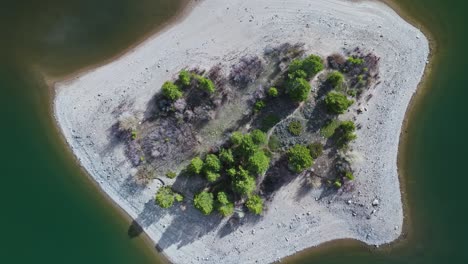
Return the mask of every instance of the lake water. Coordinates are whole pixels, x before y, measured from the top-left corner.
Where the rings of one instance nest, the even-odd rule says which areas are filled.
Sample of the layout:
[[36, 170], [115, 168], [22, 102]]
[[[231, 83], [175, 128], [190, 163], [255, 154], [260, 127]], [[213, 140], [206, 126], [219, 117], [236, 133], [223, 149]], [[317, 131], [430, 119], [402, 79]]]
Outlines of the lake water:
[[[119, 54], [173, 16], [184, 1], [164, 0], [18, 0], [12, 1], [0, 0], [0, 107], [1, 111], [0, 150], [2, 173], [0, 197], [2, 202], [1, 226], [0, 263], [161, 263], [152, 244], [145, 241], [145, 237], [129, 239], [127, 232], [130, 221], [101, 194], [98, 189], [82, 172], [65, 146], [54, 124], [50, 111], [51, 93], [38, 71], [46, 72], [50, 76], [62, 76], [92, 64], [101, 62]], [[468, 15], [468, 2], [461, 0], [397, 0], [398, 6], [417, 23], [430, 30], [437, 44], [432, 70], [412, 108], [405, 136], [406, 143], [400, 158], [408, 217], [406, 238], [393, 246], [375, 249], [354, 242], [344, 241], [336, 242], [302, 253], [286, 260], [290, 263], [465, 263], [468, 259], [468, 216], [468, 200], [464, 194], [468, 185], [468, 174], [464, 166], [468, 145], [464, 137], [468, 127], [466, 120], [468, 91], [467, 57], [464, 53], [468, 43]]]

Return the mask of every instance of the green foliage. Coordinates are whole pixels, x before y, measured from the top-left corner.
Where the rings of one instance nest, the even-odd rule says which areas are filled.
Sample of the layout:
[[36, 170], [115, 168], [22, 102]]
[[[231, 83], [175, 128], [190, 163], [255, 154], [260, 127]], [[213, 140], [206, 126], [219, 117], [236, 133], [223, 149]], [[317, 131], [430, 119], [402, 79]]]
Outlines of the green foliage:
[[179, 72], [179, 79], [180, 83], [184, 86], [186, 86], [190, 85], [191, 79], [191, 75], [187, 70], [183, 70]]
[[177, 193], [176, 194], [175, 192], [174, 197], [177, 202], [182, 202], [184, 198], [181, 194]]
[[294, 120], [295, 121], [291, 121], [288, 125], [288, 130], [291, 134], [295, 136], [299, 136], [301, 134], [303, 130], [302, 123], [300, 121]]
[[254, 105], [254, 111], [257, 112], [261, 110], [266, 107], [266, 103], [262, 100], [257, 101]]
[[258, 148], [258, 147], [254, 142], [251, 136], [252, 135], [247, 134], [245, 135], [243, 135], [241, 141], [238, 145], [235, 150], [236, 155], [242, 157], [248, 157], [254, 153]]
[[215, 87], [212, 81], [209, 79], [202, 76], [197, 75], [196, 77], [199, 84], [199, 87], [203, 90], [209, 93], [214, 93], [215, 89]]
[[251, 212], [255, 214], [259, 215], [262, 213], [263, 209], [263, 201], [260, 196], [256, 195], [252, 195], [248, 200], [247, 199], [246, 206], [249, 210]]
[[200, 174], [203, 168], [204, 164], [203, 160], [199, 157], [196, 157], [191, 160], [191, 161], [188, 168], [189, 171], [196, 174]]
[[155, 200], [156, 204], [163, 208], [168, 208], [172, 206], [174, 202], [174, 198], [175, 199], [173, 190], [168, 186], [164, 186], [160, 188], [159, 189], [156, 194]]
[[345, 172], [345, 177], [350, 180], [354, 180], [354, 176], [352, 172], [348, 171]]
[[308, 147], [311, 157], [314, 159], [318, 158], [323, 152], [323, 145], [319, 142], [314, 142], [310, 144], [309, 143]]
[[355, 89], [349, 89], [347, 92], [348, 95], [354, 97], [356, 97], [357, 93], [357, 90]]
[[352, 56], [348, 58], [347, 61], [349, 63], [355, 65], [359, 65], [363, 64], [364, 60], [360, 58], [353, 56]]
[[173, 83], [169, 81], [167, 81], [163, 84], [162, 88], [162, 92], [164, 96], [168, 99], [172, 101], [174, 101], [182, 97], [182, 93], [180, 90], [178, 86], [177, 86]]
[[347, 110], [349, 106], [350, 106], [355, 102], [352, 100], [348, 100], [346, 96], [344, 94], [333, 91], [332, 91], [327, 94], [327, 95], [325, 99], [325, 103], [329, 111], [335, 114], [341, 114], [345, 112], [345, 110]]
[[323, 127], [321, 128], [320, 132], [323, 137], [328, 138], [332, 137], [334, 134], [336, 129], [340, 124], [341, 123], [337, 120], [335, 119], [329, 122]]
[[312, 77], [323, 69], [324, 67], [322, 59], [318, 56], [314, 55], [311, 55], [306, 58], [302, 60], [300, 60], [296, 59], [291, 62], [288, 69], [289, 74], [292, 74], [292, 78], [293, 77], [297, 78], [297, 74], [300, 69], [304, 72], [305, 72], [306, 76], [301, 78], [310, 78]]
[[176, 173], [172, 171], [168, 171], [166, 174], [166, 178], [167, 177], [171, 179], [173, 179], [178, 175]]
[[282, 120], [277, 116], [275, 115], [268, 115], [262, 120], [261, 125], [261, 130], [265, 132], [272, 128], [274, 126]]
[[328, 75], [326, 81], [335, 88], [341, 86], [344, 81], [344, 77], [343, 74], [337, 71], [334, 71]]
[[268, 143], [268, 148], [269, 146], [270, 151], [276, 152], [280, 147], [280, 143], [279, 138], [275, 135], [271, 135]]
[[342, 187], [342, 183], [338, 180], [335, 180], [333, 184], [334, 187], [338, 189]]
[[254, 191], [256, 187], [256, 183], [254, 178], [253, 177], [249, 175], [248, 171], [245, 170], [241, 167], [240, 166], [238, 171], [236, 175], [233, 180], [232, 185], [233, 191], [241, 195], [249, 195]]
[[214, 201], [213, 194], [205, 191], [202, 192], [194, 196], [194, 206], [201, 212], [206, 215], [209, 215], [213, 210], [213, 205]]
[[217, 172], [219, 172], [221, 168], [221, 163], [217, 156], [213, 154], [208, 154], [205, 159], [204, 167], [202, 168], [206, 171]]
[[242, 132], [236, 131], [231, 134], [231, 138], [230, 139], [232, 144], [237, 145], [238, 145], [242, 142], [243, 136]]
[[335, 131], [334, 137], [336, 137], [337, 144], [339, 147], [343, 147], [347, 146], [348, 143], [355, 139], [356, 139], [355, 131], [356, 129], [355, 125], [353, 121], [342, 121]]
[[236, 172], [235, 168], [231, 168], [226, 171], [226, 172], [229, 177], [234, 178], [235, 178], [236, 174], [237, 176], [237, 170]]
[[231, 165], [235, 162], [234, 157], [232, 153], [231, 149], [226, 149], [222, 148], [219, 154], [219, 158], [224, 165]]
[[302, 145], [296, 144], [288, 150], [288, 162], [289, 168], [293, 171], [297, 173], [299, 173], [312, 166], [313, 164], [313, 159], [311, 156], [308, 148]]
[[131, 131], [131, 139], [134, 140], [137, 138], [137, 131], [133, 131], [135, 130]]
[[278, 96], [278, 92], [277, 88], [273, 87], [270, 87], [268, 91], [268, 95], [271, 97], [276, 97]]
[[248, 162], [248, 168], [251, 173], [255, 175], [259, 175], [265, 173], [269, 166], [270, 160], [270, 159], [267, 155], [266, 156], [264, 151], [258, 150], [253, 153], [253, 155], [249, 157]]
[[306, 79], [307, 77], [307, 73], [304, 71], [300, 69], [293, 72], [289, 73], [288, 74], [288, 78], [290, 79], [301, 78]]
[[250, 135], [252, 139], [255, 144], [260, 146], [266, 143], [267, 137], [265, 133], [260, 130], [256, 129], [250, 133]]
[[214, 182], [220, 178], [220, 174], [219, 173], [207, 170], [206, 172], [205, 170], [205, 175], [207, 180], [209, 181], [207, 182]]
[[218, 210], [222, 216], [226, 217], [227, 216], [232, 214], [234, 210], [234, 206], [233, 203], [230, 202], [225, 192], [220, 192], [217, 194], [217, 198]]
[[286, 92], [288, 93], [290, 97], [293, 101], [300, 102], [306, 100], [311, 90], [311, 87], [308, 81], [302, 78], [294, 78], [296, 79], [290, 80], [287, 83]]

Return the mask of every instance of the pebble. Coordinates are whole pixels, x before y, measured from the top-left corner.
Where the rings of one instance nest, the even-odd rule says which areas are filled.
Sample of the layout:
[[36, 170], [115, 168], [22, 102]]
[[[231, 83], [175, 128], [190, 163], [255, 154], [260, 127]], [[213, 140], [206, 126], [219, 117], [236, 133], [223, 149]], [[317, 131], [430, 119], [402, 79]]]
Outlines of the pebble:
[[379, 204], [379, 200], [378, 199], [374, 199], [372, 203], [372, 206], [378, 206]]

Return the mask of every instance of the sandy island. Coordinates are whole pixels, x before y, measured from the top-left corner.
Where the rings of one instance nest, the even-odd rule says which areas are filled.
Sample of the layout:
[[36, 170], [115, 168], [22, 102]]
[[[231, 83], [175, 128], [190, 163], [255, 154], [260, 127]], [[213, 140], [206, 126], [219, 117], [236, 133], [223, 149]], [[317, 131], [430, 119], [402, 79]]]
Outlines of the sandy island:
[[[429, 43], [420, 31], [406, 22], [382, 2], [331, 0], [230, 0], [205, 0], [198, 3], [186, 16], [163, 32], [149, 39], [127, 54], [110, 63], [72, 79], [57, 83], [54, 111], [57, 122], [78, 160], [104, 191], [139, 224], [170, 261], [177, 263], [266, 263], [278, 260], [302, 250], [331, 240], [347, 238], [360, 240], [370, 245], [380, 245], [395, 241], [402, 232], [403, 214], [397, 166], [397, 155], [400, 132], [406, 109], [423, 75], [429, 52]], [[364, 47], [380, 57], [380, 82], [373, 90], [373, 98], [359, 107], [368, 109], [354, 121], [362, 125], [352, 146], [358, 157], [352, 165], [356, 176], [354, 192], [337, 194], [320, 199], [323, 190], [314, 189], [298, 199], [297, 192], [302, 180], [298, 178], [279, 190], [261, 218], [254, 221], [246, 220], [231, 230], [226, 220], [216, 215], [203, 216], [189, 204], [183, 213], [176, 209], [164, 210], [154, 204], [154, 195], [161, 184], [157, 179], [144, 188], [132, 185], [131, 181], [134, 170], [124, 154], [122, 145], [112, 143], [108, 131], [116, 121], [115, 110], [124, 105], [144, 114], [148, 103], [164, 82], [174, 77], [181, 68], [199, 66], [208, 68], [220, 62], [227, 67], [244, 55], [261, 55], [266, 47], [279, 45], [286, 42], [303, 42], [307, 51], [324, 57], [347, 48]]]

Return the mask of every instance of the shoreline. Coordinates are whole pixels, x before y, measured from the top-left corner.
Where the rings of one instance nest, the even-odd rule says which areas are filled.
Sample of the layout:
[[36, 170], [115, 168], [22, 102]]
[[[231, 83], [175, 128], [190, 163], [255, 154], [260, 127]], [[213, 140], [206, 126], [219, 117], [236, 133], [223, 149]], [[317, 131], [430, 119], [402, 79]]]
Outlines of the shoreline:
[[[123, 57], [132, 53], [136, 51], [140, 47], [146, 43], [156, 38], [161, 34], [183, 21], [183, 18], [174, 18], [178, 20], [163, 26], [163, 29], [154, 35], [146, 37], [142, 41], [126, 50], [115, 58], [110, 59], [110, 61], [119, 60]], [[110, 62], [105, 60], [105, 62], [90, 66], [85, 70], [73, 73], [69, 75], [65, 78], [60, 78], [56, 79], [51, 82], [48, 81], [49, 87], [55, 86], [56, 82], [64, 83], [75, 80], [82, 76], [92, 72], [95, 67], [100, 67]], [[405, 112], [405, 117], [403, 123], [401, 127], [401, 137], [403, 136], [405, 128], [405, 122], [407, 122], [407, 116], [410, 110], [413, 106], [413, 99], [419, 97], [417, 92], [422, 89], [418, 87], [425, 81], [425, 78], [427, 78], [426, 73], [430, 67], [426, 67], [424, 72], [425, 72], [412, 98], [410, 103], [409, 103]], [[316, 246], [312, 246], [313, 249], [319, 248], [323, 245], [327, 245], [336, 242], [345, 240], [348, 241], [356, 241], [356, 239], [350, 238], [344, 238], [344, 239], [335, 240], [323, 243]], [[399, 166], [398, 166], [400, 185], [400, 191], [402, 194], [401, 198], [405, 202], [404, 194], [404, 187], [402, 186], [404, 175], [400, 171]], [[101, 189], [112, 202], [117, 205], [119, 209], [126, 213], [126, 215], [131, 217], [121, 205], [115, 200], [111, 197], [109, 197], [109, 193]], [[80, 162], [78, 162], [80, 167], [87, 173], [90, 178], [93, 178], [93, 184], [96, 184], [96, 186], [100, 186], [97, 180], [90, 175], [87, 171], [84, 165]], [[62, 127], [58, 125], [59, 130], [62, 137], [70, 148], [69, 149], [73, 149], [73, 148], [66, 139], [66, 137], [63, 132]], [[398, 147], [398, 160], [399, 160], [402, 141], [400, 137], [399, 140], [400, 143]], [[432, 56], [433, 54], [431, 50], [428, 60], [432, 63]], [[184, 12], [188, 12], [188, 7], [184, 7]], [[55, 109], [55, 99], [53, 102], [52, 108]], [[55, 95], [55, 90], [53, 87], [52, 89]], [[303, 250], [306, 251], [311, 249], [309, 248]], [[300, 252], [293, 255], [301, 254]], [[75, 155], [76, 160], [80, 160], [76, 157]], [[165, 253], [161, 253], [165, 256], [166, 257]], [[406, 202], [402, 203], [406, 205]], [[408, 210], [404, 210], [405, 213]], [[427, 64], [429, 66], [432, 64]], [[162, 255], [160, 253], [157, 255]], [[393, 244], [394, 242], [389, 243]]]

